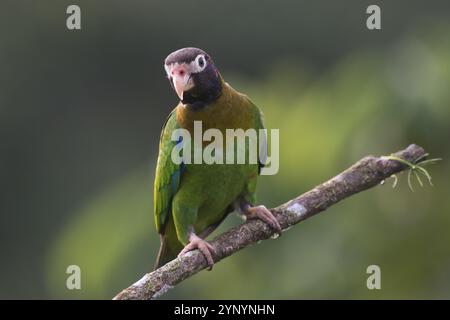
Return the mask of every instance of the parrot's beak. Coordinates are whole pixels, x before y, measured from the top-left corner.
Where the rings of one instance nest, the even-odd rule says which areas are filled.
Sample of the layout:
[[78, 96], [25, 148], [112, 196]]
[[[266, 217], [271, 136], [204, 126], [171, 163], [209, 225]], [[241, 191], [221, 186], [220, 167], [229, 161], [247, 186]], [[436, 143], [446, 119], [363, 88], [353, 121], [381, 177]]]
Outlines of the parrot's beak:
[[190, 75], [183, 67], [181, 67], [174, 70], [172, 78], [174, 88], [176, 92], [176, 93], [181, 101], [183, 100], [183, 93], [188, 90], [192, 87], [192, 83]]
[[173, 82], [175, 90], [180, 100], [183, 100], [183, 94], [185, 90], [187, 84], [189, 80], [189, 76], [187, 75], [183, 75], [185, 76], [176, 76], [173, 78]]

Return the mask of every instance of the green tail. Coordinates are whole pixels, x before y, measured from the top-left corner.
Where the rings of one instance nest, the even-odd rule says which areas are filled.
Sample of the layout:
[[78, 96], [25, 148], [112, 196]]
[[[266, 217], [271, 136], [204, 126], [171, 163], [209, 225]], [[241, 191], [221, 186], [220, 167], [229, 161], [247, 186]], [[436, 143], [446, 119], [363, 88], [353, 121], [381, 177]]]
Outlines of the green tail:
[[160, 242], [161, 242], [154, 269], [155, 270], [159, 268], [177, 257], [177, 256], [183, 248], [183, 246], [178, 240], [175, 229], [174, 225], [170, 219], [166, 225], [164, 235], [160, 234]]

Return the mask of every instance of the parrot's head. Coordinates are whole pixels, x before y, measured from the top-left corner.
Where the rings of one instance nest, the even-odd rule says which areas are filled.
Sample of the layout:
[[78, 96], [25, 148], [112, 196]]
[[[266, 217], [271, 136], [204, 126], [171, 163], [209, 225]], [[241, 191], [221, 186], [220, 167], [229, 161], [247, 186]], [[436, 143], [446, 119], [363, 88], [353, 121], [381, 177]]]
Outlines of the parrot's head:
[[213, 101], [220, 96], [222, 89], [222, 80], [219, 72], [210, 56], [202, 50], [197, 48], [183, 48], [172, 53], [167, 56], [164, 67], [171, 85], [183, 104], [196, 108], [200, 108]]

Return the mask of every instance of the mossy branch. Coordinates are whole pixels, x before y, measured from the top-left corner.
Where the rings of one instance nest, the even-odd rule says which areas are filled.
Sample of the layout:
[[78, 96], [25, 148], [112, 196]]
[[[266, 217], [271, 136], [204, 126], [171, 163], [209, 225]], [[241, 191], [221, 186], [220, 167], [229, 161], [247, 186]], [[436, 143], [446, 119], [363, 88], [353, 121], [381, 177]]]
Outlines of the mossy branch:
[[[369, 156], [362, 159], [349, 168], [333, 178], [296, 198], [271, 210], [284, 230], [326, 209], [336, 203], [352, 195], [378, 185], [388, 178], [403, 170], [408, 169], [409, 175], [422, 173], [431, 183], [431, 177], [426, 170], [422, 170], [425, 164], [434, 163], [438, 159], [425, 160], [427, 155], [423, 149], [416, 145], [410, 145], [409, 147], [390, 156], [383, 156], [379, 157]], [[119, 300], [126, 299], [155, 299], [179, 283], [206, 268], [207, 264], [204, 256], [196, 249], [181, 257], [175, 259], [158, 269], [145, 275], [138, 281], [118, 294], [113, 298]], [[248, 246], [269, 238], [273, 235], [273, 230], [260, 220], [252, 220], [237, 226], [218, 236], [211, 243], [217, 252], [213, 259], [216, 263], [223, 259]], [[419, 176], [418, 183], [423, 184]], [[410, 177], [408, 180], [411, 187]]]

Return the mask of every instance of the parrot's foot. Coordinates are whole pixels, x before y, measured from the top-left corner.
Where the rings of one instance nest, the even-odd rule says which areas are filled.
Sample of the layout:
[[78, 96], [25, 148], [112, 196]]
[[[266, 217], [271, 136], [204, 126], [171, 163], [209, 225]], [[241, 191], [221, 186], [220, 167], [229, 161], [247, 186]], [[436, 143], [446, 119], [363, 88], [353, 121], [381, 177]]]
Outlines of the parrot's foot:
[[193, 233], [192, 233], [189, 238], [189, 242], [179, 254], [178, 257], [180, 257], [186, 253], [193, 250], [198, 249], [205, 257], [207, 261], [208, 265], [208, 270], [211, 270], [213, 265], [214, 265], [214, 261], [212, 256], [215, 252], [215, 251], [214, 247], [205, 240], [202, 239]]
[[278, 221], [272, 213], [272, 212], [262, 205], [258, 206], [252, 207], [247, 208], [245, 212], [247, 219], [259, 219], [266, 223], [278, 233], [281, 234], [282, 229]]

